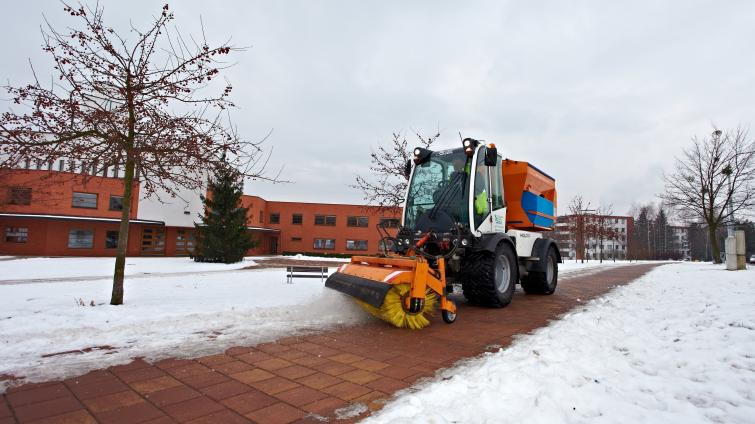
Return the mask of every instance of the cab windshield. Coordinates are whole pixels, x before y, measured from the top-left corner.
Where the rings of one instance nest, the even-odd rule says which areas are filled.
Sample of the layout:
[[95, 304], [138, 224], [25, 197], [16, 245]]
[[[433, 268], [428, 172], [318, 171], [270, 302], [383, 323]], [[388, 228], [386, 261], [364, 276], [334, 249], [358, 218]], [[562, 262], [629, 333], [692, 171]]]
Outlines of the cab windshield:
[[467, 206], [469, 173], [471, 161], [461, 149], [433, 152], [427, 161], [415, 167], [413, 176], [410, 182], [405, 210], [404, 226], [414, 230], [420, 218], [433, 220], [440, 214], [446, 215], [457, 223], [468, 224], [468, 210]]

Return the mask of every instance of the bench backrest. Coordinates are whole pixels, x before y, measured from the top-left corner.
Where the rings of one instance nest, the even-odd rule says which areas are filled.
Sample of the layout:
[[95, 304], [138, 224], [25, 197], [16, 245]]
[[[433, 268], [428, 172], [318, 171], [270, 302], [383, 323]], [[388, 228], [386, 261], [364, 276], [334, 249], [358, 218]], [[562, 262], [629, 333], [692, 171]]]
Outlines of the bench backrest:
[[316, 266], [286, 266], [287, 278], [287, 283], [292, 283], [293, 278], [320, 278], [322, 282], [328, 275], [328, 267]]

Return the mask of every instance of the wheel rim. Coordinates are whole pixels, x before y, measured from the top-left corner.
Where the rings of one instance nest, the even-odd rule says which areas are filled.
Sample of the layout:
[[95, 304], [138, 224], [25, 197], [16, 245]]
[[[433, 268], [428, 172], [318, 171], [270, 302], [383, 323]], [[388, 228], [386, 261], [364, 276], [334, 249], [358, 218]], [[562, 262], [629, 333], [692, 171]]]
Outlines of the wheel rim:
[[548, 285], [550, 286], [553, 284], [554, 272], [554, 263], [553, 259], [551, 255], [549, 255], [547, 259], [546, 274], [546, 280]]
[[496, 288], [499, 293], [504, 293], [508, 290], [510, 283], [510, 274], [509, 270], [510, 264], [508, 257], [505, 255], [499, 255], [496, 259], [495, 277], [496, 279]]

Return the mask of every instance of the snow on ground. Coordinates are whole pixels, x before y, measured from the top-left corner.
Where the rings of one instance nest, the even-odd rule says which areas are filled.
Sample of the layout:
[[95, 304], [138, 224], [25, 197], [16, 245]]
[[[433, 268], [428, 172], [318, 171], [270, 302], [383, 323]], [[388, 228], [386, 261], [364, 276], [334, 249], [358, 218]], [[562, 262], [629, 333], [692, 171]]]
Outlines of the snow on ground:
[[369, 423], [423, 422], [602, 423], [627, 422], [680, 423], [751, 423], [755, 421], [755, 268], [737, 272], [725, 271], [721, 265], [683, 263], [660, 267], [638, 280], [565, 315], [562, 319], [529, 335], [519, 337], [510, 347], [443, 371], [433, 380], [408, 391], [390, 403], [378, 414], [368, 419]]
[[[50, 279], [93, 278], [97, 277], [112, 278], [116, 258], [105, 257], [4, 257], [0, 264], [0, 283], [7, 281], [39, 280]], [[245, 257], [244, 261], [232, 264], [223, 264], [195, 262], [185, 257], [136, 257], [126, 259], [125, 274], [131, 276], [158, 274], [209, 271], [222, 271], [233, 270], [255, 265], [254, 260]]]
[[[296, 279], [293, 284], [286, 284], [285, 269], [264, 269], [197, 273], [190, 275], [159, 276], [125, 279], [125, 305], [109, 306], [111, 280], [13, 284], [0, 284], [0, 374], [23, 376], [26, 382], [46, 380], [76, 375], [95, 369], [128, 362], [132, 358], [140, 356], [152, 360], [175, 356], [187, 358], [222, 352], [230, 346], [251, 345], [308, 330], [342, 324], [353, 324], [369, 317], [347, 298], [326, 288], [319, 279]], [[92, 348], [90, 352], [47, 355]], [[0, 393], [8, 382], [0, 382]]]
[[[325, 288], [319, 279], [296, 279], [293, 284], [285, 284], [285, 269], [234, 270], [254, 263], [252, 257], [233, 265], [196, 263], [187, 258], [128, 258], [124, 306], [109, 306], [113, 258], [68, 258], [7, 259], [0, 262], [0, 374], [23, 376], [28, 381], [39, 381], [81, 374], [89, 370], [127, 362], [138, 355], [153, 360], [171, 356], [192, 357], [221, 352], [233, 345], [250, 345], [309, 330], [362, 322], [371, 318], [345, 296]], [[605, 262], [601, 265], [594, 261], [583, 264], [571, 262], [559, 265], [563, 276], [627, 263]], [[0, 393], [8, 382], [0, 378]]]

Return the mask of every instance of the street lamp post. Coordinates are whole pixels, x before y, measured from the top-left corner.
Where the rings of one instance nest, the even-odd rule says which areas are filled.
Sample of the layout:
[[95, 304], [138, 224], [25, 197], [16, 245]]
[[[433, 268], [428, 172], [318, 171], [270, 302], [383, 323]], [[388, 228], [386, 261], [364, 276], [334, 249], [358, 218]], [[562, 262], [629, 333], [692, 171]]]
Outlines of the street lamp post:
[[728, 210], [729, 218], [727, 224], [727, 237], [734, 237], [734, 219], [733, 196], [733, 188], [731, 182], [731, 176], [732, 170], [730, 165], [727, 165], [723, 171], [727, 176], [728, 184], [729, 188], [728, 199]]
[[[733, 170], [730, 162], [722, 169], [722, 172], [727, 178], [728, 191], [727, 196], [727, 205], [724, 206], [728, 208], [727, 233], [727, 237], [725, 243], [725, 248], [726, 266], [727, 270], [738, 270], [736, 244], [736, 239], [733, 224], [734, 220], [733, 195], [733, 187], [731, 181], [731, 176]], [[720, 130], [715, 130], [712, 135], [712, 136], [718, 141], [722, 133]]]

